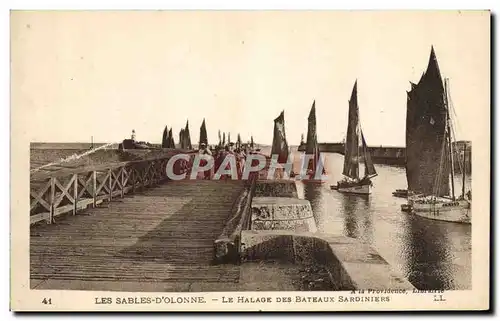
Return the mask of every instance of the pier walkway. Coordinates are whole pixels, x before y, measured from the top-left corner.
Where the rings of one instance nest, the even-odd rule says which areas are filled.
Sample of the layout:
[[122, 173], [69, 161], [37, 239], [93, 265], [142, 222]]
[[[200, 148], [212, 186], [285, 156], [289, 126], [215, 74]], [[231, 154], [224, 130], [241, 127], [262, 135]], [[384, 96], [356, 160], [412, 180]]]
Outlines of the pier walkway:
[[39, 289], [58, 289], [144, 291], [189, 291], [191, 284], [201, 282], [210, 288], [209, 283], [237, 283], [240, 273], [238, 265], [210, 265], [213, 258], [213, 242], [221, 231], [230, 213], [233, 203], [243, 188], [242, 181], [176, 181], [108, 202], [73, 216], [69, 215], [55, 224], [40, 224], [31, 228], [30, 251], [31, 287]]

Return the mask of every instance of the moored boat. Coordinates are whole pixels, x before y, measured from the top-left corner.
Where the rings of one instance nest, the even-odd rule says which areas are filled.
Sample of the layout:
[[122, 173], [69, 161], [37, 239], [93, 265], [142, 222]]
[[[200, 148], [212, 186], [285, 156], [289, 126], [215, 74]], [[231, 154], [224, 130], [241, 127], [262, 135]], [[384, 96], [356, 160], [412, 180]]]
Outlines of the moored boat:
[[[282, 165], [287, 163], [290, 153], [286, 137], [285, 128], [285, 124], [284, 111], [282, 111], [278, 117], [274, 119], [273, 140], [271, 150], [271, 157], [277, 157], [276, 159], [277, 165]], [[284, 170], [284, 168], [276, 168], [274, 178], [281, 179], [286, 177]]]
[[[355, 82], [349, 103], [348, 125], [345, 146], [344, 162], [343, 171], [344, 179], [338, 182], [336, 186], [331, 186], [331, 188], [343, 193], [354, 194], [371, 194], [373, 186], [372, 178], [378, 175], [371, 159], [359, 120], [359, 109], [357, 99], [357, 81]], [[359, 163], [364, 162], [364, 175], [360, 178], [359, 171]]]
[[[407, 163], [406, 168], [408, 188], [415, 195], [409, 195], [407, 204], [402, 205], [402, 210], [424, 217], [432, 219], [452, 222], [471, 223], [471, 201], [470, 192], [465, 194], [465, 168], [461, 168], [463, 177], [462, 188], [462, 193], [459, 197], [455, 196], [454, 174], [455, 170], [454, 157], [454, 133], [450, 113], [450, 101], [448, 79], [442, 80], [434, 50], [432, 49], [427, 70], [422, 77], [418, 84], [412, 84], [412, 89], [408, 94], [407, 127]], [[466, 155], [464, 150], [464, 165]]]
[[407, 198], [408, 196], [408, 190], [406, 189], [397, 189], [391, 194], [396, 197]]
[[300, 180], [304, 182], [311, 183], [325, 183], [321, 176], [326, 173], [321, 158], [318, 145], [317, 139], [316, 120], [315, 102], [314, 100], [308, 117], [308, 128], [306, 146], [305, 154], [307, 157], [306, 178]]

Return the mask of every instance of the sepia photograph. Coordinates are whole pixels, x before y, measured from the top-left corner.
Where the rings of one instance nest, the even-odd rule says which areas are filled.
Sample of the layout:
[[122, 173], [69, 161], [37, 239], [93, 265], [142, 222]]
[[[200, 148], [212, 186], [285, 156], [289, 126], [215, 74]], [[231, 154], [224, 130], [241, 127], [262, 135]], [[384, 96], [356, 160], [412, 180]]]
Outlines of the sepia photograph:
[[14, 11], [10, 12], [11, 108], [11, 309], [18, 311], [108, 310], [339, 311], [489, 309], [490, 219], [490, 36], [491, 11], [106, 11]]

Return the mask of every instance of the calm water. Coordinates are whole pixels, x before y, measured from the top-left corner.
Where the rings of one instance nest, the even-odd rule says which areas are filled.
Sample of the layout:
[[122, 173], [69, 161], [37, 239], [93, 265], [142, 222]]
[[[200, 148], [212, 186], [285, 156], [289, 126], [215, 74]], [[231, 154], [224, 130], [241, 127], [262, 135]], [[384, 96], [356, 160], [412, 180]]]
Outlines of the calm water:
[[[373, 179], [374, 189], [370, 196], [345, 195], [330, 189], [330, 185], [342, 179], [343, 155], [325, 153], [326, 159], [325, 167], [329, 178], [328, 184], [313, 184], [297, 183], [299, 197], [307, 199], [311, 202], [319, 230], [326, 233], [338, 234], [359, 239], [372, 245], [396, 270], [404, 275], [418, 289], [471, 289], [471, 225], [435, 221], [407, 214], [401, 211], [400, 206], [406, 199], [393, 197], [392, 193], [395, 189], [408, 187], [404, 168], [381, 165], [375, 165], [379, 175]], [[458, 194], [461, 190], [461, 179], [456, 180]]]

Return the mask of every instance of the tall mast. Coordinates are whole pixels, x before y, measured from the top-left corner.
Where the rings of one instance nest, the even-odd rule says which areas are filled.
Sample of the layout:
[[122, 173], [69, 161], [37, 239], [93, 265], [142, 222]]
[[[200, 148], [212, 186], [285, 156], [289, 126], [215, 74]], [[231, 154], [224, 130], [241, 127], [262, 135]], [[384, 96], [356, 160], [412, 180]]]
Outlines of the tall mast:
[[348, 122], [345, 146], [344, 165], [342, 174], [352, 179], [359, 179], [359, 157], [360, 153], [359, 148], [359, 137], [360, 133], [359, 122], [358, 118], [359, 118], [358, 106], [357, 97], [357, 80], [354, 85], [349, 103]]
[[358, 122], [356, 125], [357, 137], [356, 141], [357, 149], [356, 148], [357, 153], [356, 157], [357, 159], [356, 172], [357, 179], [359, 179], [360, 178], [359, 169], [360, 155], [361, 157], [360, 148], [360, 144], [359, 137], [361, 133], [359, 119], [358, 117]]
[[453, 200], [455, 200], [454, 177], [454, 161], [453, 159], [454, 157], [451, 138], [451, 128], [450, 124], [451, 122], [449, 109], [448, 98], [448, 78], [445, 78], [444, 89], [444, 101], [446, 110], [447, 122], [447, 136], [449, 152], [450, 163], [451, 187], [452, 191], [451, 195]]
[[463, 170], [462, 177], [462, 196], [465, 200], [465, 182], [466, 164], [466, 157], [467, 147], [465, 143], [464, 144], [464, 150], [463, 163], [462, 172]]

